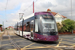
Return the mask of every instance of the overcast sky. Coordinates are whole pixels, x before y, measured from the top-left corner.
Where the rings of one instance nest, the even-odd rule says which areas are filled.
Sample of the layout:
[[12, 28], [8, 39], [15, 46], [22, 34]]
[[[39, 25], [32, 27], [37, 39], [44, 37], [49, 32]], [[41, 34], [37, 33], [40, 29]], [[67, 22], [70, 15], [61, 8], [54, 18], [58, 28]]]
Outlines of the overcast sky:
[[[51, 9], [51, 11], [56, 12], [64, 16], [65, 16], [70, 19], [75, 20], [75, 0], [13, 0], [8, 0], [8, 2], [7, 4], [7, 0], [0, 0], [0, 24], [3, 24], [3, 20], [4, 21], [4, 25], [5, 27], [10, 26], [14, 26], [14, 25], [18, 20], [19, 22], [19, 13], [24, 13], [24, 16], [22, 17], [25, 17], [33, 13], [33, 6], [32, 8], [33, 4], [32, 6], [33, 1], [34, 1], [35, 5], [35, 12], [44, 11], [48, 10], [46, 9]], [[71, 15], [71, 7], [72, 7], [72, 18]], [[72, 6], [71, 5], [71, 1], [72, 1]], [[6, 11], [5, 10], [6, 7]], [[8, 6], [6, 6], [6, 5], [7, 5]]]

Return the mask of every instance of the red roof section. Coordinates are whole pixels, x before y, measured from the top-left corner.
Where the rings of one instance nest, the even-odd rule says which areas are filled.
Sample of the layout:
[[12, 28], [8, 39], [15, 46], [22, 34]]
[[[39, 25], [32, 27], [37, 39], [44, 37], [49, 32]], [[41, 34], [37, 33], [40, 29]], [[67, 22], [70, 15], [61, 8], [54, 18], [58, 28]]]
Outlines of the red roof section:
[[66, 17], [62, 15], [62, 17], [66, 18], [68, 17]]
[[[55, 12], [50, 12], [55, 16], [57, 13]], [[60, 15], [64, 18], [68, 18], [66, 17], [62, 15]], [[52, 10], [48, 9], [47, 8], [47, 12]]]
[[50, 12], [55, 16], [57, 13], [55, 12]]
[[[57, 13], [55, 12], [50, 12], [55, 16]], [[62, 15], [60, 15], [64, 18], [68, 18], [66, 17]]]

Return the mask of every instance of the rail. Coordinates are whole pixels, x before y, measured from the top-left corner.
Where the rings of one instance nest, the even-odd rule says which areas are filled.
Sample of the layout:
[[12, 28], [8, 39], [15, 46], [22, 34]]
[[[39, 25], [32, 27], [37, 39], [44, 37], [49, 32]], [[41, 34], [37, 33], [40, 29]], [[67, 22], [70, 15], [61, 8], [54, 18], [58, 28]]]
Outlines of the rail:
[[5, 29], [4, 32], [0, 32], [1, 33], [0, 36], [0, 48], [1, 46], [2, 37], [5, 33]]

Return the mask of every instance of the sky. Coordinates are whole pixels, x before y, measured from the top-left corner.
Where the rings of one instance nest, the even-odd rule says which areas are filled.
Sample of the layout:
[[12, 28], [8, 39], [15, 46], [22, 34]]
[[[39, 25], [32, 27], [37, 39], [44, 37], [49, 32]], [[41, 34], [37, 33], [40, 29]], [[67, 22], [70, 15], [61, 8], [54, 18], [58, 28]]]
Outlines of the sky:
[[[3, 24], [4, 23], [4, 27], [8, 27], [8, 26], [14, 26], [15, 23], [17, 23], [19, 21], [19, 13], [24, 13], [23, 17], [25, 17], [33, 13], [33, 1], [34, 1], [34, 10], [35, 12], [39, 12], [39, 11], [47, 11], [47, 9], [51, 9], [52, 12], [55, 12], [67, 17], [68, 18], [73, 20], [75, 20], [75, 0], [8, 0], [8, 3], [7, 0], [0, 0], [0, 24]], [[72, 16], [71, 16], [71, 7], [72, 7]], [[72, 6], [71, 6], [71, 3], [72, 3]], [[72, 2], [71, 1], [72, 1]]]

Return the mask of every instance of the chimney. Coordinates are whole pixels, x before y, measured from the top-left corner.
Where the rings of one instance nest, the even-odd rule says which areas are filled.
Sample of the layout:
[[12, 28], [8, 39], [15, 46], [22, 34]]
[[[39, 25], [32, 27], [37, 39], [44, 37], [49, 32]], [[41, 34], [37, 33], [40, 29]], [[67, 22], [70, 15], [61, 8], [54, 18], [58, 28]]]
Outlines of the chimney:
[[51, 10], [49, 9], [47, 9], [47, 12], [51, 12]]

